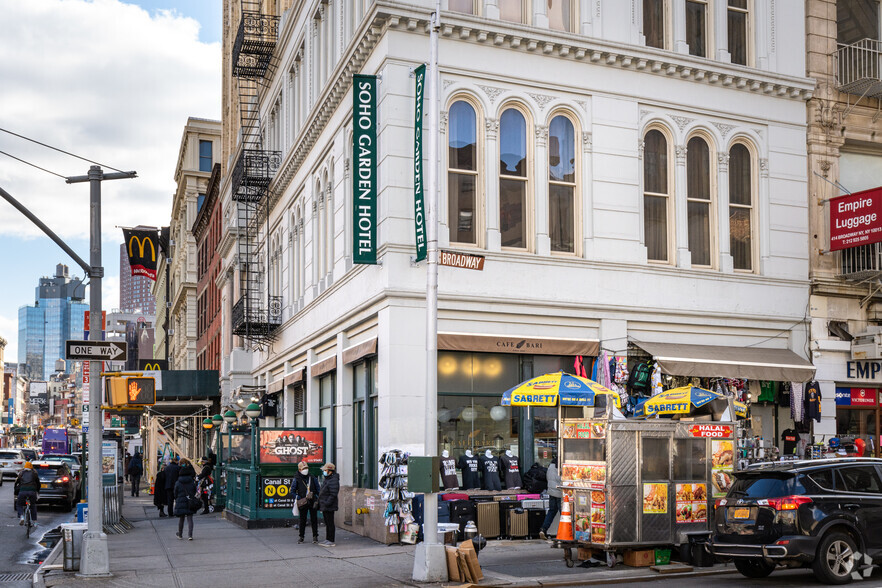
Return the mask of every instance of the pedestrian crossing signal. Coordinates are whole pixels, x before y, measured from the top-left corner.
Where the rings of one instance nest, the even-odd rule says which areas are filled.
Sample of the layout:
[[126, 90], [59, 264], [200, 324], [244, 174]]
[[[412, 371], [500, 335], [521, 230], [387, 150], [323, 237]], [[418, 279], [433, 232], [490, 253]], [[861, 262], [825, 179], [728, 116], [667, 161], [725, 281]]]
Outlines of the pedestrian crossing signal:
[[136, 406], [155, 405], [156, 399], [156, 389], [155, 378], [139, 376], [140, 377], [112, 377], [108, 378], [108, 400], [110, 405], [118, 407], [123, 406]]

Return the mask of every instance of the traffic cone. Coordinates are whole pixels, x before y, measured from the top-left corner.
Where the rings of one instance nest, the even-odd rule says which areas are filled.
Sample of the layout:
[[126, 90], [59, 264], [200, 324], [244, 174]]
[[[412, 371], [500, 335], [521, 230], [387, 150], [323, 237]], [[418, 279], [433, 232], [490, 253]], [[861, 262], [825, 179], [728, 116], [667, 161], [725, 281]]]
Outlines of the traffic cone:
[[565, 492], [563, 499], [559, 524], [556, 539], [563, 541], [574, 541], [572, 518], [569, 497]]

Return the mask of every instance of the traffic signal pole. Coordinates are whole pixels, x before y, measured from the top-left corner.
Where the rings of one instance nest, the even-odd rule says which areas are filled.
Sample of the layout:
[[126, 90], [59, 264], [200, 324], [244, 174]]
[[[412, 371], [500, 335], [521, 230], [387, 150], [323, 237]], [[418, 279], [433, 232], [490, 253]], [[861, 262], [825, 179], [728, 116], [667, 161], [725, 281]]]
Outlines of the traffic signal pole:
[[[86, 577], [104, 577], [110, 575], [107, 538], [103, 531], [102, 446], [103, 421], [101, 413], [101, 385], [102, 361], [91, 361], [90, 369], [89, 398], [88, 463], [87, 469], [89, 513], [87, 530], [84, 536], [79, 575]], [[101, 227], [101, 181], [106, 180], [135, 178], [136, 172], [104, 173], [99, 166], [92, 165], [87, 175], [67, 178], [68, 184], [90, 182], [90, 310], [89, 341], [101, 341], [102, 295], [101, 285], [104, 272], [102, 264]]]

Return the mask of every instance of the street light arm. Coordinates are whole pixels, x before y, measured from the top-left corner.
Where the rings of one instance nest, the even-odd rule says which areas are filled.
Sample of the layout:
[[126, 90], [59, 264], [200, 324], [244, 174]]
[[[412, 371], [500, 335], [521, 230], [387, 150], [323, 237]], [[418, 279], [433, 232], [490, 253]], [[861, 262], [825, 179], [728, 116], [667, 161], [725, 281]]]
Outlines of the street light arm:
[[92, 277], [92, 267], [82, 259], [59, 237], [35, 215], [8, 193], [4, 189], [0, 188], [0, 195], [30, 220], [48, 236], [84, 270], [88, 276]]

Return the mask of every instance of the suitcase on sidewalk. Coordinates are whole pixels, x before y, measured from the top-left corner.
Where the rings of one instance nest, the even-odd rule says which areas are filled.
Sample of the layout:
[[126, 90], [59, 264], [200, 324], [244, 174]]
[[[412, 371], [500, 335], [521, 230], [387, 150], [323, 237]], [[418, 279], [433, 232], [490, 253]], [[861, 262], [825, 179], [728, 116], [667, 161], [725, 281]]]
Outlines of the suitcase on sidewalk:
[[478, 503], [486, 502], [490, 502], [494, 501], [494, 497], [491, 495], [472, 495], [471, 500], [477, 504]]
[[500, 502], [507, 501], [513, 501], [517, 499], [517, 495], [495, 495], [494, 497], [493, 495], [493, 500]]
[[438, 523], [450, 523], [450, 503], [442, 501], [438, 503]]
[[500, 526], [499, 503], [495, 502], [486, 502], [477, 504], [477, 532], [487, 539], [497, 538], [500, 534]]
[[519, 508], [508, 511], [507, 532], [507, 536], [512, 539], [516, 538], [520, 539], [525, 538], [529, 535], [528, 516], [528, 511]]
[[547, 505], [546, 505], [544, 500], [540, 499], [529, 499], [527, 500], [522, 500], [522, 507], [525, 509], [547, 509]]
[[543, 524], [547, 513], [547, 509], [527, 509], [528, 525], [528, 535], [532, 538], [538, 538], [542, 525]]
[[502, 536], [508, 537], [508, 516], [509, 512], [516, 508], [521, 508], [521, 502], [514, 500], [498, 501], [499, 509], [500, 531]]
[[441, 495], [441, 500], [444, 501], [466, 500], [470, 499], [468, 495], [463, 493], [446, 493]]
[[475, 504], [468, 500], [459, 500], [450, 502], [450, 522], [459, 524], [459, 529], [458, 539], [462, 540], [466, 523], [469, 521], [477, 522]]
[[518, 496], [517, 494], [517, 499], [522, 501], [527, 500], [537, 500], [541, 499], [541, 495], [539, 494], [519, 494]]

